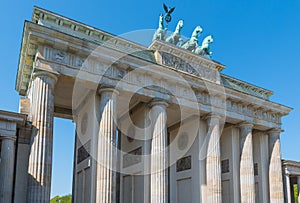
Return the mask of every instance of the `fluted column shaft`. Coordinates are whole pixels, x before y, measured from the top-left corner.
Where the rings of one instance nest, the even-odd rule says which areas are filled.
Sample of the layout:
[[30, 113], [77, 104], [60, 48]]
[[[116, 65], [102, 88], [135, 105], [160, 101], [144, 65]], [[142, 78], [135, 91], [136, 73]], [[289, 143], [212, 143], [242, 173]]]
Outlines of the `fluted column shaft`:
[[150, 114], [152, 125], [153, 134], [152, 132], [151, 158], [151, 189], [150, 193], [151, 203], [168, 203], [168, 170], [167, 172], [168, 165], [168, 161], [167, 138], [167, 128], [166, 124], [167, 120], [167, 115], [166, 111], [167, 103], [162, 101], [154, 101], [150, 105], [151, 107]]
[[56, 83], [57, 79], [56, 75], [48, 72], [39, 71], [34, 74], [34, 79], [32, 85], [32, 115], [32, 122], [33, 126], [37, 129], [36, 134], [32, 135], [30, 156], [29, 158], [28, 175], [29, 173], [28, 188], [28, 193], [27, 202], [32, 203], [45, 203], [50, 201], [51, 180], [52, 170], [52, 159], [53, 137], [53, 125], [54, 103], [54, 95], [53, 95], [55, 83]]
[[290, 178], [289, 174], [285, 173], [285, 182], [286, 186], [285, 184], [286, 190], [286, 203], [292, 203], [291, 198], [291, 187]]
[[240, 203], [240, 146], [239, 129], [237, 128], [233, 128], [232, 131], [232, 173], [233, 177], [232, 181], [233, 187], [233, 198], [232, 202], [235, 203]]
[[208, 130], [207, 135], [207, 139], [209, 139], [208, 143], [207, 154], [206, 165], [206, 169], [207, 175], [206, 173], [207, 193], [207, 202], [214, 203], [221, 203], [222, 201], [221, 182], [221, 174], [220, 151], [220, 117], [216, 115], [211, 115], [207, 117]]
[[116, 97], [118, 93], [115, 89], [111, 88], [102, 88], [99, 90], [100, 98], [100, 122], [98, 138], [98, 147], [97, 170], [96, 193], [96, 202], [102, 203], [116, 203], [116, 170], [117, 162], [116, 129], [116, 122], [117, 118], [116, 107]]
[[207, 127], [206, 122], [204, 122], [200, 120], [199, 126], [200, 125], [198, 133], [198, 137], [199, 155], [199, 169], [200, 187], [200, 192], [199, 194], [200, 202], [203, 203], [207, 202], [206, 197], [206, 153], [207, 149], [205, 145], [205, 140], [207, 131]]
[[281, 130], [273, 130], [269, 132], [269, 142], [270, 156], [269, 173], [269, 177], [270, 197], [270, 202], [275, 203], [283, 203], [284, 201], [284, 193], [283, 189], [282, 170], [281, 157], [280, 148], [280, 134]]
[[240, 176], [241, 198], [241, 202], [244, 203], [255, 203], [255, 182], [254, 173], [253, 152], [253, 146], [252, 133], [252, 129], [253, 125], [248, 123], [242, 123], [240, 126], [240, 144], [241, 150], [240, 148], [241, 153], [240, 164]]
[[270, 202], [269, 193], [269, 175], [268, 177], [269, 169], [269, 152], [268, 135], [264, 133], [263, 133], [258, 134], [258, 135], [260, 139], [260, 145], [261, 163], [261, 177], [262, 191], [260, 191], [261, 196], [264, 203], [268, 203]]
[[1, 153], [0, 174], [0, 202], [12, 202], [13, 186], [14, 171], [15, 143], [15, 137], [2, 137], [1, 140], [2, 140]]

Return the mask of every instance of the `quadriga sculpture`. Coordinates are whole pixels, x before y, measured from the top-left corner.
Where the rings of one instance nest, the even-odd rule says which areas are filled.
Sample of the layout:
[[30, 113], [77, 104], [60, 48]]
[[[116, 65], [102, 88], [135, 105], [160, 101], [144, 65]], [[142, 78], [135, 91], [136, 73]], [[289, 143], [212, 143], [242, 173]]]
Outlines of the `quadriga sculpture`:
[[211, 52], [210, 51], [210, 44], [213, 43], [213, 37], [210, 35], [206, 37], [203, 41], [201, 46], [197, 46], [195, 50], [194, 49], [194, 53], [204, 56], [205, 55], [209, 55], [207, 56], [211, 57], [213, 53]]
[[200, 26], [197, 26], [194, 30], [190, 39], [185, 42], [181, 47], [188, 50], [193, 51], [198, 45], [198, 35], [200, 32], [201, 34], [203, 30], [202, 29]]
[[180, 32], [183, 27], [184, 23], [184, 21], [183, 20], [179, 20], [175, 30], [174, 33], [169, 36], [166, 40], [166, 41], [175, 45], [176, 45], [181, 41], [182, 41]]
[[167, 30], [164, 26], [164, 17], [162, 13], [159, 18], [159, 26], [155, 33], [154, 32], [153, 41], [157, 39], [165, 41], [166, 30]]

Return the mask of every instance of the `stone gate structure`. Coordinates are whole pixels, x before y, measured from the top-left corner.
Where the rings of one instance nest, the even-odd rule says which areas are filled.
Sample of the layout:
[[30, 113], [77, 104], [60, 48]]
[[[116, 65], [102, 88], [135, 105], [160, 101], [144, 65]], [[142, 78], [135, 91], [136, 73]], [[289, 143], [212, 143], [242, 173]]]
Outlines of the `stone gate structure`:
[[[225, 75], [221, 73], [225, 66], [215, 61], [163, 41], [154, 40], [150, 46], [146, 47], [40, 8], [34, 8], [32, 21], [25, 21], [16, 86], [21, 97], [20, 108], [21, 117], [18, 126], [24, 130], [16, 131], [16, 126], [11, 136], [4, 132], [1, 121], [0, 137], [2, 141], [1, 158], [1, 173], [0, 198], [0, 202], [23, 202], [36, 203], [49, 202], [51, 183], [53, 132], [53, 117], [60, 117], [73, 120], [76, 124], [76, 141], [74, 152], [73, 202], [79, 203], [96, 202], [112, 203], [117, 202], [187, 203], [204, 202], [224, 203], [255, 202], [284, 202], [284, 195], [280, 149], [281, 118], [289, 113], [292, 109], [268, 100], [273, 92]], [[24, 148], [6, 150], [7, 146], [12, 146], [17, 134], [24, 138]], [[13, 155], [17, 155], [15, 171], [9, 160], [13, 159]], [[18, 178], [12, 180], [7, 174], [14, 171]], [[27, 170], [19, 170], [21, 166]]]

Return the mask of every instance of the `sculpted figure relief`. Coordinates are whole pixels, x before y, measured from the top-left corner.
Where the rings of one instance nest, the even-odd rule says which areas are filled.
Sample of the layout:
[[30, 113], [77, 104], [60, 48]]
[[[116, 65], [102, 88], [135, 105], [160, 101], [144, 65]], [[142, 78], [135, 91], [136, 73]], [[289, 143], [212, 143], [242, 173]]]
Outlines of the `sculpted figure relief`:
[[180, 42], [182, 41], [180, 32], [183, 27], [184, 23], [184, 21], [183, 20], [179, 20], [175, 30], [174, 33], [167, 38], [166, 41], [175, 45], [176, 45]]
[[200, 32], [201, 34], [203, 30], [202, 29], [200, 26], [197, 26], [194, 30], [190, 39], [184, 43], [181, 47], [188, 50], [193, 51], [198, 45], [198, 36]]

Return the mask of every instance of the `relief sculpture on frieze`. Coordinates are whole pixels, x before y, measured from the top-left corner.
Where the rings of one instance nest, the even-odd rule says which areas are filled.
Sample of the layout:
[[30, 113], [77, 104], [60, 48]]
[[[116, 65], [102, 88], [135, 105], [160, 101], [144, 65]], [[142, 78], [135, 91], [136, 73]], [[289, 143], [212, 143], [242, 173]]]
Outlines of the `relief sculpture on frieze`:
[[185, 61], [178, 57], [168, 53], [164, 52], [160, 52], [162, 59], [162, 64], [170, 67], [175, 69], [189, 74], [194, 76], [203, 78], [214, 82], [218, 81], [217, 73], [215, 72], [218, 71], [208, 67], [207, 67]]

